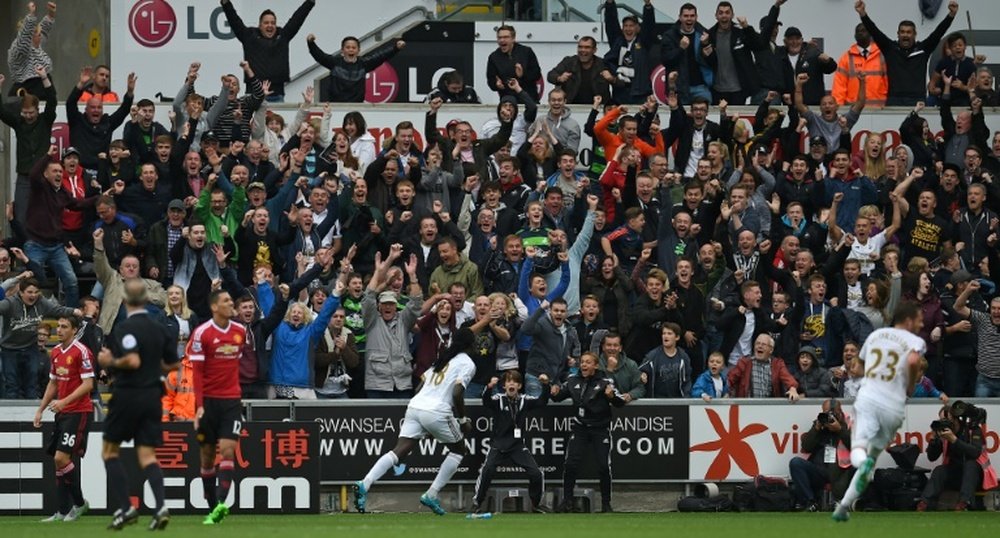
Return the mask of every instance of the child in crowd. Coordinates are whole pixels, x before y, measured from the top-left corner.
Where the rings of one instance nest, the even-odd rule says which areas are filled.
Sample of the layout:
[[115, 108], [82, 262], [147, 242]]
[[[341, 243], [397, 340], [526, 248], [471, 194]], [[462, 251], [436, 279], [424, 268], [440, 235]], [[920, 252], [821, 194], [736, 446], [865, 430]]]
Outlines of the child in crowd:
[[715, 398], [723, 398], [729, 396], [729, 388], [727, 379], [722, 374], [725, 364], [725, 358], [719, 351], [711, 353], [707, 361], [707, 365], [708, 369], [700, 375], [694, 384], [691, 393], [692, 398], [701, 398], [705, 401], [710, 401]]
[[936, 388], [932, 380], [924, 375], [928, 367], [927, 359], [922, 357], [920, 361], [919, 373], [920, 377], [911, 396], [914, 398], [937, 398], [946, 404], [949, 400], [948, 395]]

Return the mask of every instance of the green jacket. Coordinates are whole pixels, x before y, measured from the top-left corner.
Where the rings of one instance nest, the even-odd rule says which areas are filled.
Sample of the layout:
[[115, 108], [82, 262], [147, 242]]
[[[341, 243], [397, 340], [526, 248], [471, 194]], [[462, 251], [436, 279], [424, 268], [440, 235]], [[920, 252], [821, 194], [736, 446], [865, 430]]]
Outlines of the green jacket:
[[[225, 244], [221, 229], [222, 225], [227, 226], [230, 236], [235, 235], [236, 231], [241, 224], [247, 205], [247, 200], [245, 188], [241, 186], [236, 186], [233, 191], [231, 199], [222, 216], [216, 216], [211, 210], [211, 189], [206, 188], [202, 189], [195, 206], [195, 213], [206, 226], [206, 242], [216, 244]], [[233, 251], [231, 259], [236, 259], [238, 255], [236, 242], [233, 241]]]
[[607, 372], [607, 357], [602, 353], [599, 358], [599, 369], [604, 372], [614, 381], [615, 387], [621, 394], [629, 393], [634, 401], [645, 396], [645, 386], [641, 381], [641, 376], [638, 364], [633, 360], [622, 354], [619, 360], [617, 369], [613, 372]]
[[466, 291], [466, 296], [473, 299], [483, 294], [483, 287], [479, 267], [468, 259], [465, 255], [461, 255], [460, 261], [456, 264], [450, 267], [443, 264], [436, 268], [432, 273], [430, 278], [429, 285], [437, 284], [441, 293], [447, 293], [451, 285], [457, 282], [465, 285]]

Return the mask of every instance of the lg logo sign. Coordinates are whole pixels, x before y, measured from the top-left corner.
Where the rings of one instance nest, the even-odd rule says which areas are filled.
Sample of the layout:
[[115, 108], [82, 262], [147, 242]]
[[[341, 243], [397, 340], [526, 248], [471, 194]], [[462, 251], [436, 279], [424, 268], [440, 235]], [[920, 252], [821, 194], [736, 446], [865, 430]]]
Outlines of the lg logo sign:
[[155, 48], [165, 45], [173, 36], [177, 27], [177, 19], [173, 8], [164, 0], [141, 0], [134, 5], [129, 14], [129, 29], [134, 39], [143, 46]]

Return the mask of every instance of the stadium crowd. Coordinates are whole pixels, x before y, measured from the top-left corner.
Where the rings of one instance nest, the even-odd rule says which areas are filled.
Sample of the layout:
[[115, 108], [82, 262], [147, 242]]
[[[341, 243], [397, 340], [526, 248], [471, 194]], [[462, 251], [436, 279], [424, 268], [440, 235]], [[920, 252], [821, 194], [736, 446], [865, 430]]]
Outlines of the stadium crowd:
[[[475, 398], [503, 371], [518, 369], [531, 396], [577, 372], [580, 354], [591, 349], [624, 398], [853, 397], [865, 372], [857, 357], [868, 333], [889, 323], [899, 301], [919, 302], [928, 351], [921, 396], [1000, 397], [1000, 316], [998, 238], [1000, 131], [991, 135], [982, 108], [1000, 104], [985, 57], [968, 57], [962, 32], [948, 33], [959, 7], [953, 0], [933, 33], [919, 37], [913, 22], [899, 21], [896, 40], [885, 34], [858, 0], [855, 44], [836, 59], [803, 39], [800, 29], [779, 22], [783, 0], [777, 0], [756, 28], [724, 0], [710, 22], [685, 3], [654, 54], [654, 8], [647, 0], [641, 17], [620, 16], [613, 0], [604, 9], [607, 44], [586, 35], [557, 66], [542, 66], [510, 25], [499, 26], [484, 85], [467, 86], [468, 74], [450, 71], [428, 97], [426, 114], [398, 123], [393, 137], [377, 148], [363, 116], [349, 105], [363, 100], [365, 75], [407, 45], [400, 39], [379, 50], [362, 52], [357, 38], [345, 37], [338, 55], [320, 49], [325, 36], [296, 36], [315, 2], [307, 0], [282, 24], [270, 9], [247, 27], [230, 0], [220, 2], [243, 51], [239, 75], [206, 76], [195, 61], [183, 75], [168, 118], [156, 118], [151, 89], [104, 66], [80, 68], [78, 83], [67, 96], [56, 96], [45, 38], [57, 30], [55, 2], [41, 15], [30, 2], [9, 53], [8, 95], [0, 119], [16, 133], [16, 192], [5, 213], [12, 233], [0, 249], [3, 398], [38, 398], [48, 382], [47, 318], [81, 315], [80, 341], [97, 356], [104, 335], [125, 318], [125, 280], [141, 277], [159, 318], [176, 332], [179, 356], [196, 325], [210, 318], [209, 292], [222, 287], [236, 300], [235, 319], [247, 328], [239, 372], [244, 398], [407, 398], [461, 326], [476, 332], [476, 374], [466, 393]], [[314, 59], [330, 70], [331, 84], [320, 94], [307, 89], [291, 122], [267, 107], [287, 98], [289, 42], [304, 38]], [[853, 151], [851, 130], [867, 107], [908, 106], [897, 147], [873, 132]], [[168, 378], [163, 420], [191, 420], [195, 411], [189, 361]], [[495, 118], [478, 127], [448, 116], [448, 104], [480, 102], [476, 91], [500, 95]], [[64, 98], [72, 145], [59, 154], [48, 140], [59, 100]], [[650, 74], [661, 63], [669, 73], [666, 102], [653, 98]], [[582, 131], [593, 139], [594, 162], [586, 169], [578, 163]], [[336, 310], [323, 307], [338, 277], [347, 283]], [[754, 121], [728, 114], [728, 105], [757, 105]], [[541, 108], [537, 82], [543, 78], [554, 86]], [[944, 132], [932, 133], [924, 117], [938, 113]], [[929, 55], [941, 46], [944, 54], [927, 76]], [[126, 80], [123, 93], [110, 90], [113, 78]]]

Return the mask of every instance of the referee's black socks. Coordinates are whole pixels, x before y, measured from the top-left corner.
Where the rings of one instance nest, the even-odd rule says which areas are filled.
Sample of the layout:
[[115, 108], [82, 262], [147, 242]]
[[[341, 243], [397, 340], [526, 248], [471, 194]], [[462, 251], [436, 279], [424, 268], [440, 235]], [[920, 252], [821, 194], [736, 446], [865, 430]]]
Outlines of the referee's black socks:
[[153, 463], [145, 467], [144, 473], [154, 495], [157, 513], [164, 505], [165, 499], [165, 492], [164, 479], [161, 467], [158, 463]]
[[112, 496], [123, 513], [128, 511], [131, 505], [128, 493], [128, 478], [124, 467], [119, 457], [115, 457], [104, 460], [107, 475], [109, 479]]

